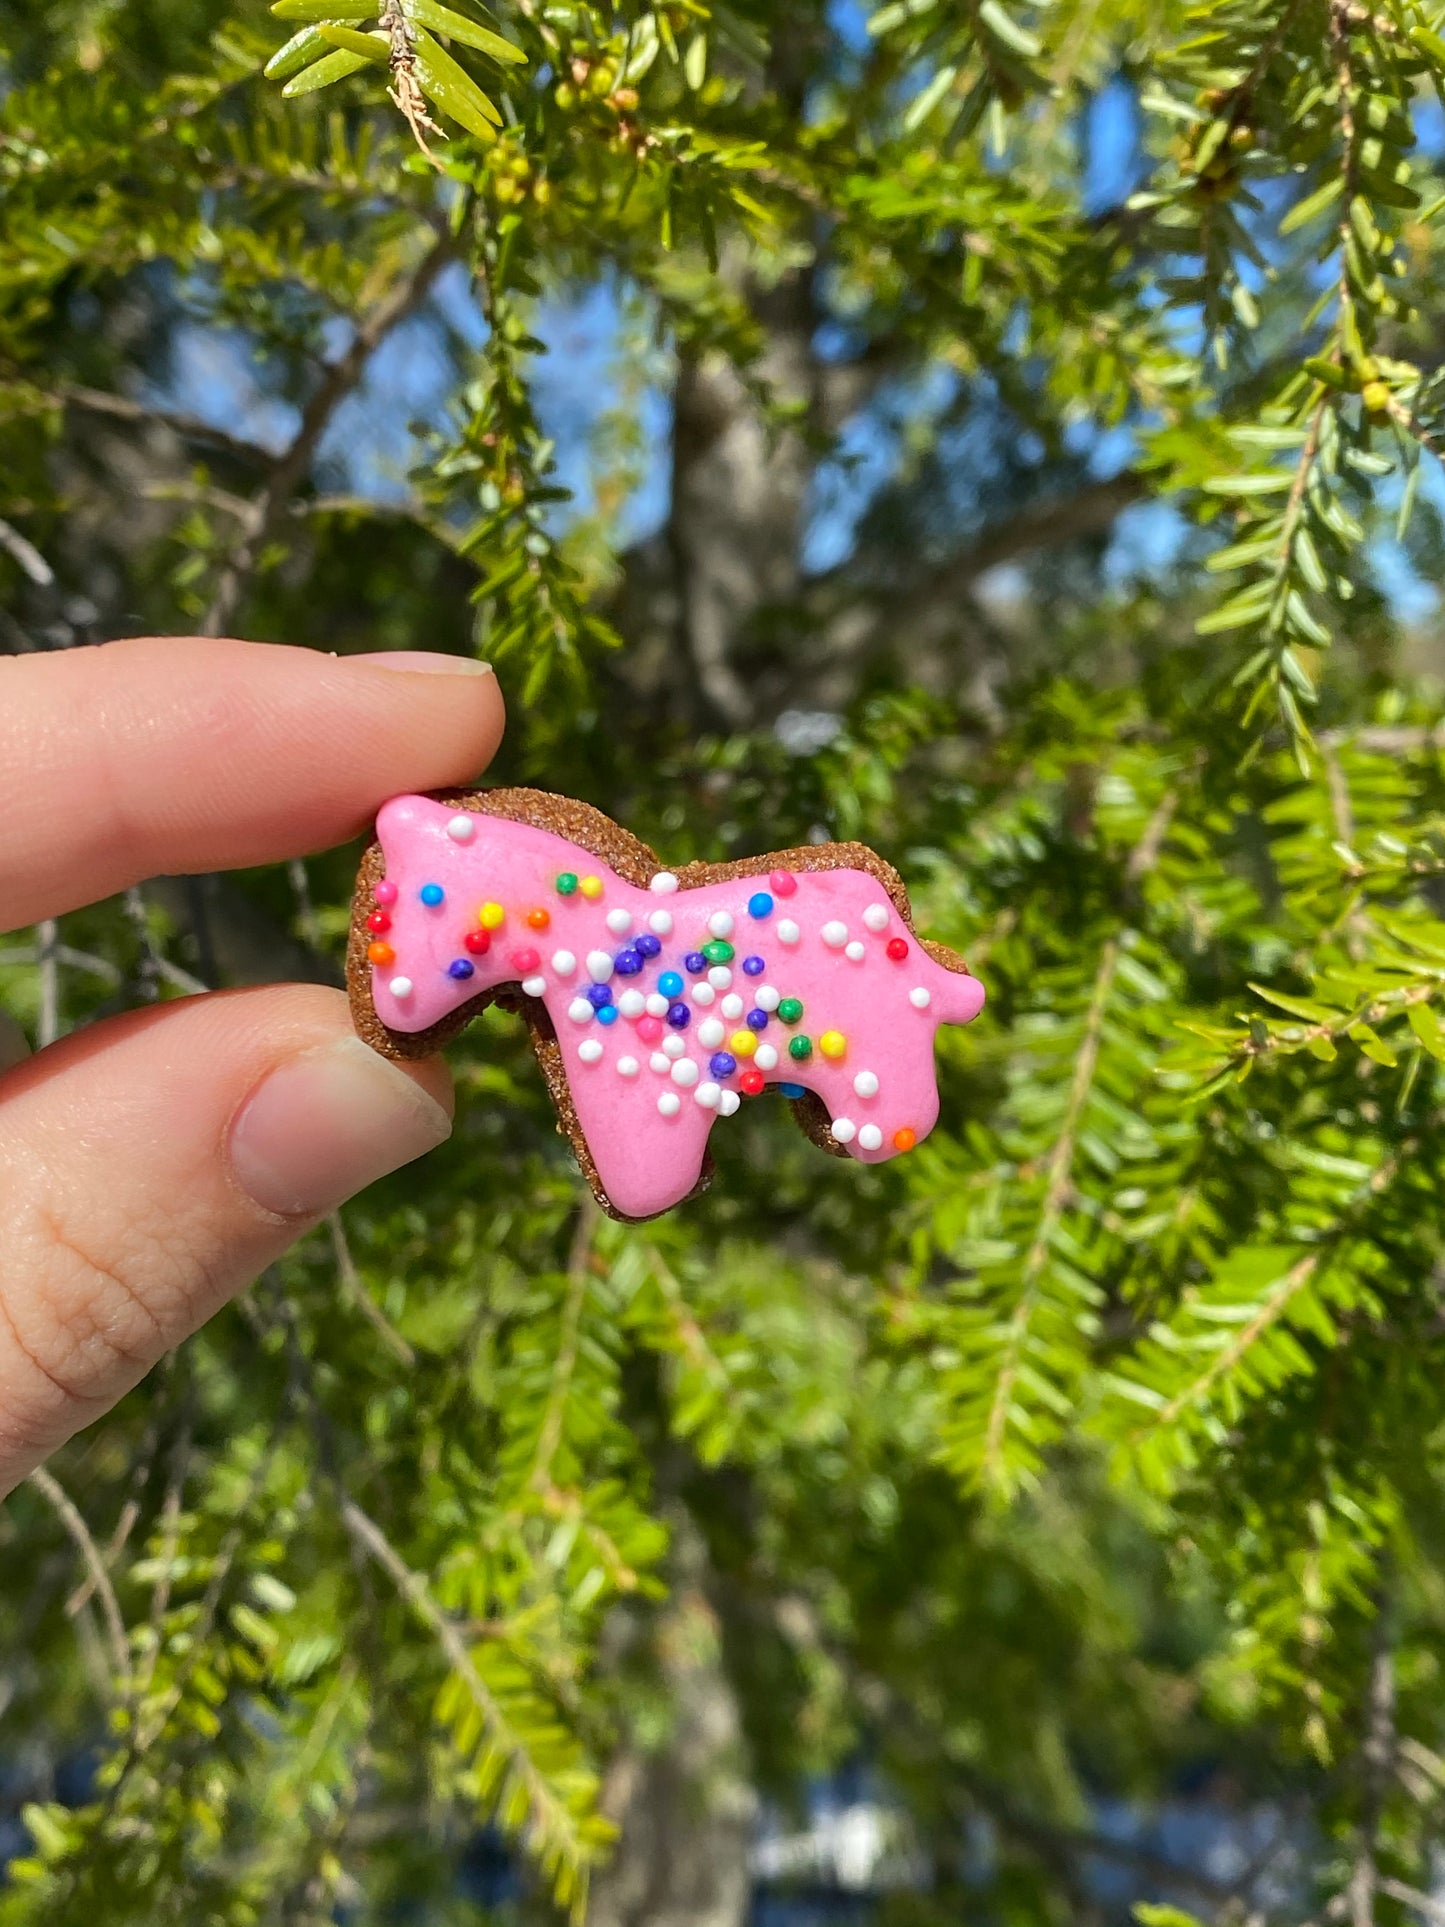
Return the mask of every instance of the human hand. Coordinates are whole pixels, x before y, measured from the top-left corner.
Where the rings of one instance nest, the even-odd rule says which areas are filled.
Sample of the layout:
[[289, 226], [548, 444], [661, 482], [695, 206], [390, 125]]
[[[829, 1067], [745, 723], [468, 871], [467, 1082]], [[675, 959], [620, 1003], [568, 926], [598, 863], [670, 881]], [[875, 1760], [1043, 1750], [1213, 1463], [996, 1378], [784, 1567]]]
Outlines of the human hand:
[[[33, 1056], [0, 1024], [0, 1496], [62, 1441], [109, 1407], [162, 1356], [344, 1198], [443, 1141], [451, 1129], [451, 1082], [439, 1059], [397, 1067], [356, 1039], [343, 992], [322, 987], [283, 985], [193, 997], [95, 1023]], [[127, 641], [52, 655], [0, 659], [0, 928], [16, 929], [112, 894], [153, 875], [206, 872], [290, 858], [356, 836], [388, 794], [470, 782], [493, 755], [505, 720], [495, 678], [479, 664], [436, 654], [334, 658], [306, 649], [180, 638]]]

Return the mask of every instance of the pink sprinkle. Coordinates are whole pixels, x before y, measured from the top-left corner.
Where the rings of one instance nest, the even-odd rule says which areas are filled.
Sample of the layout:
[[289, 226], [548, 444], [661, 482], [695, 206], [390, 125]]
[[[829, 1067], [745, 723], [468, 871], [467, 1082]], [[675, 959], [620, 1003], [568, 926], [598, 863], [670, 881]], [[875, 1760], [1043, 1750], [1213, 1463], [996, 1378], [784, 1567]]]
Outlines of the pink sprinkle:
[[510, 962], [512, 967], [524, 975], [528, 975], [537, 970], [540, 964], [540, 956], [538, 951], [530, 946], [515, 950], [511, 955]]
[[652, 1016], [644, 1016], [637, 1021], [636, 1030], [639, 1040], [650, 1045], [659, 1041], [663, 1033], [663, 1025], [661, 1020]]
[[795, 894], [798, 886], [796, 877], [792, 873], [783, 871], [772, 871], [769, 880], [775, 896], [789, 897]]
[[394, 882], [382, 878], [374, 887], [373, 895], [376, 903], [383, 907], [392, 905], [397, 901], [398, 893], [398, 887]]

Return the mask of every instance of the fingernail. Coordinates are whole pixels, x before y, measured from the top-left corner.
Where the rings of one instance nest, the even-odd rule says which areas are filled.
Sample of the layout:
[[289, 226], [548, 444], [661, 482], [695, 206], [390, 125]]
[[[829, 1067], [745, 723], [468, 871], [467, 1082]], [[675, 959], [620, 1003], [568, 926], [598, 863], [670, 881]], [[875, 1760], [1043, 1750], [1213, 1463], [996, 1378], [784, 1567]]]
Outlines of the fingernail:
[[314, 1216], [329, 1210], [379, 1178], [434, 1148], [448, 1137], [452, 1125], [444, 1108], [407, 1074], [353, 1037], [291, 1057], [271, 1072], [249, 1098], [232, 1126], [230, 1148], [232, 1172], [240, 1186], [263, 1210], [285, 1216]]
[[437, 652], [413, 651], [386, 651], [357, 656], [351, 660], [396, 671], [436, 674], [475, 675], [494, 673], [491, 664], [471, 658]]

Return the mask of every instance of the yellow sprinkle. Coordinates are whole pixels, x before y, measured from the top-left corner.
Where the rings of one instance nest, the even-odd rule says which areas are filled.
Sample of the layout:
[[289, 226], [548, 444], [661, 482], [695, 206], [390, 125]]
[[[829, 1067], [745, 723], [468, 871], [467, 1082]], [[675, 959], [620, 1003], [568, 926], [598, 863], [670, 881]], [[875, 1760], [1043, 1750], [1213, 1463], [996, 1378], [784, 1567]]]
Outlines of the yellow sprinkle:
[[494, 930], [504, 922], [505, 912], [502, 906], [496, 902], [488, 901], [481, 906], [477, 913], [479, 925], [489, 930]]
[[830, 1030], [823, 1033], [818, 1040], [820, 1050], [825, 1057], [835, 1060], [842, 1058], [846, 1052], [847, 1042], [845, 1035], [839, 1031]]
[[757, 1048], [757, 1037], [751, 1029], [740, 1029], [732, 1034], [729, 1047], [734, 1054], [741, 1057], [749, 1058], [753, 1056]]
[[580, 892], [585, 898], [595, 901], [603, 895], [603, 882], [593, 874], [582, 878], [579, 885]]

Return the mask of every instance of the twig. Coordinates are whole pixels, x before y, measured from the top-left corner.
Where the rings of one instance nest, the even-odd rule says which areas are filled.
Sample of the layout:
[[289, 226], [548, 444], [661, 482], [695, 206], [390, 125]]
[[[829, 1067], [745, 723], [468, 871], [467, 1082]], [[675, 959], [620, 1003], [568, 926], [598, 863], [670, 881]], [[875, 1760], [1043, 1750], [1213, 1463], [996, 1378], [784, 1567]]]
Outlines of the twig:
[[1363, 1782], [1358, 1846], [1347, 1891], [1351, 1927], [1374, 1927], [1375, 1900], [1379, 1889], [1378, 1846], [1387, 1793], [1394, 1768], [1395, 1750], [1395, 1682], [1393, 1656], [1391, 1595], [1388, 1576], [1380, 1582], [1367, 1696], [1366, 1730], [1360, 1758]]
[[53, 585], [55, 580], [54, 571], [36, 547], [7, 521], [0, 517], [0, 547], [6, 551], [35, 585], [47, 588]]
[[413, 1347], [393, 1325], [369, 1293], [356, 1267], [340, 1213], [336, 1211], [327, 1219], [338, 1276], [344, 1295], [373, 1327], [396, 1358], [409, 1368], [416, 1364], [416, 1354]]
[[298, 484], [306, 477], [317, 447], [338, 405], [359, 384], [372, 353], [388, 333], [423, 304], [443, 270], [459, 255], [458, 244], [449, 234], [436, 239], [415, 269], [361, 322], [345, 352], [329, 366], [307, 405], [293, 440], [274, 460], [263, 485], [251, 501], [240, 539], [225, 562], [200, 629], [207, 636], [221, 636], [230, 625], [265, 547]]
[[601, 1214], [590, 1194], [582, 1199], [568, 1263], [568, 1290], [559, 1327], [559, 1348], [529, 1484], [543, 1490], [550, 1482], [551, 1466], [561, 1439], [567, 1402], [578, 1349], [581, 1319], [590, 1272], [591, 1252]]
[[57, 1040], [60, 1023], [60, 1001], [58, 955], [58, 927], [55, 918], [41, 920], [37, 928], [37, 944], [36, 951], [40, 980], [40, 1005], [37, 1034], [38, 1047], [43, 1048]]
[[236, 436], [226, 430], [193, 415], [135, 401], [131, 398], [105, 391], [67, 385], [50, 397], [57, 405], [137, 425], [152, 425], [165, 428], [184, 439], [210, 445], [249, 465], [263, 466], [276, 460], [280, 450]]
[[43, 1467], [37, 1467], [28, 1474], [28, 1480], [50, 1505], [79, 1551], [85, 1563], [93, 1592], [99, 1597], [112, 1650], [112, 1659], [117, 1679], [124, 1687], [131, 1673], [130, 1651], [123, 1616], [102, 1555], [84, 1519], [57, 1480]]

